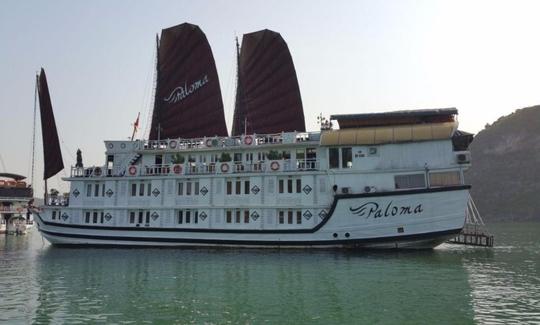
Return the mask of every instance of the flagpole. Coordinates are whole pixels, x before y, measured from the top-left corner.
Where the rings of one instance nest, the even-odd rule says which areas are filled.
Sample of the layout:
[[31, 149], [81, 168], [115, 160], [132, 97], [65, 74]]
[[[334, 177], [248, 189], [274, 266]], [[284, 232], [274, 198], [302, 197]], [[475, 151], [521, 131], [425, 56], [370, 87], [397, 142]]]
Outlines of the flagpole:
[[131, 141], [133, 141], [135, 134], [138, 128], [140, 113], [139, 111], [138, 116], [133, 126], [133, 132], [131, 137]]

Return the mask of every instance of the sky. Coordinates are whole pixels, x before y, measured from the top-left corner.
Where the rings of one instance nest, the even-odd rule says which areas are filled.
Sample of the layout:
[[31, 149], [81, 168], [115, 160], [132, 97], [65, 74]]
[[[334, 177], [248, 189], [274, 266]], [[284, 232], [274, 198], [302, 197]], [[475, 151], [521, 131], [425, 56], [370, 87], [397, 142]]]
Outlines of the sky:
[[[279, 32], [288, 44], [297, 72], [308, 130], [317, 130], [317, 115], [377, 112], [396, 110], [455, 107], [459, 110], [460, 129], [476, 133], [489, 123], [520, 108], [540, 104], [540, 93], [537, 81], [540, 75], [540, 20], [536, 18], [540, 10], [540, 1], [407, 1], [269, 1], [159, 1], [19, 1], [3, 0], [0, 5], [0, 172], [17, 173], [31, 177], [33, 116], [35, 74], [42, 66], [46, 71], [66, 169], [48, 182], [50, 186], [66, 192], [67, 186], [60, 178], [68, 175], [78, 147], [82, 150], [85, 165], [103, 165], [105, 160], [103, 141], [127, 139], [131, 135], [134, 119], [141, 113], [141, 130], [136, 137], [144, 137], [150, 114], [155, 64], [155, 35], [165, 28], [186, 22], [199, 25], [205, 33], [213, 50], [220, 80], [228, 126], [232, 125], [236, 71], [235, 36], [267, 28]], [[37, 194], [43, 191], [42, 147], [38, 114], [34, 184]]]

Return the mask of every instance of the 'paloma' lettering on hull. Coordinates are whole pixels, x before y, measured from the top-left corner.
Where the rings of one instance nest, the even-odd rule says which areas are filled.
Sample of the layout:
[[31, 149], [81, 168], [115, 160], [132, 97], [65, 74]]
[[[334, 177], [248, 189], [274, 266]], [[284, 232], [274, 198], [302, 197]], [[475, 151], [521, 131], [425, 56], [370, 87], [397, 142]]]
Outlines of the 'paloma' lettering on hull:
[[184, 99], [208, 83], [208, 76], [204, 75], [201, 79], [194, 81], [188, 88], [187, 84], [187, 80], [184, 85], [185, 86], [180, 86], [175, 88], [166, 99], [164, 97], [164, 101], [170, 104], [173, 104], [183, 100]]
[[373, 202], [369, 202], [355, 208], [351, 207], [349, 208], [352, 213], [361, 216], [365, 216], [366, 220], [371, 217], [377, 218], [400, 215], [404, 215], [419, 214], [423, 212], [422, 203], [415, 206], [401, 206], [393, 205], [391, 200], [386, 206], [380, 207], [378, 203]]

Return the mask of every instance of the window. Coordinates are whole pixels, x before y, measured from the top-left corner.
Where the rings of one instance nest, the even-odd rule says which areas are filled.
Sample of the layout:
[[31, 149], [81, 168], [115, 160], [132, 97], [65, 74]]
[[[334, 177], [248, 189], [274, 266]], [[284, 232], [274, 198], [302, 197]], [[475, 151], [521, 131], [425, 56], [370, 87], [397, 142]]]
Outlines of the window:
[[425, 176], [424, 174], [410, 174], [408, 175], [397, 175], [393, 178], [395, 178], [395, 188], [397, 189], [416, 188], [421, 188], [426, 187]]
[[150, 183], [148, 184], [147, 185], [147, 196], [151, 196], [151, 183]]
[[293, 191], [293, 181], [292, 179], [288, 179], [288, 180], [287, 184], [288, 182], [287, 190], [288, 188], [288, 193], [292, 193]]
[[284, 224], [284, 211], [279, 211], [279, 219], [278, 217], [279, 224]]
[[242, 160], [242, 153], [234, 153], [234, 162], [241, 162]]
[[345, 148], [341, 148], [342, 158], [342, 168], [352, 168], [352, 148], [350, 147], [343, 147]]
[[139, 211], [138, 222], [140, 224], [144, 223], [143, 222], [143, 212], [141, 211]]
[[237, 195], [241, 194], [241, 181], [236, 181], [235, 191], [235, 195], [236, 193]]
[[198, 182], [194, 182], [194, 195], [199, 195], [199, 182], [197, 181]]
[[302, 216], [301, 211], [297, 210], [299, 211], [296, 211], [296, 222], [297, 224], [301, 224], [302, 222]]
[[56, 218], [56, 211], [52, 211], [52, 220], [55, 220]]
[[131, 211], [133, 212], [130, 212], [130, 217], [129, 222], [130, 224], [134, 224], [135, 222], [135, 212]]
[[97, 197], [99, 196], [99, 184], [96, 183], [95, 185], [94, 196]]
[[150, 211], [146, 211], [146, 213], [145, 224], [149, 224], [150, 222]]
[[191, 186], [192, 188], [192, 184], [191, 182], [187, 182], [186, 185], [186, 195], [191, 195], [191, 190], [192, 192]]
[[103, 224], [104, 222], [104, 214], [103, 210], [100, 214], [100, 223]]
[[93, 212], [93, 223], [97, 223], [98, 219], [98, 212]]
[[249, 210], [244, 210], [244, 223], [249, 223], [250, 219], [249, 212]]
[[197, 224], [198, 222], [198, 211], [195, 211], [194, 214], [194, 223]]
[[91, 184], [87, 184], [86, 196], [89, 197], [91, 196], [92, 189], [92, 185]]
[[283, 159], [287, 159], [285, 160], [291, 159], [291, 152], [289, 151], [283, 151], [282, 154]]
[[248, 180], [246, 181], [244, 181], [244, 194], [250, 194], [250, 181]]
[[461, 184], [461, 180], [460, 173], [456, 171], [452, 171], [450, 172], [436, 172], [430, 173], [429, 178], [429, 182], [430, 186], [436, 187], [443, 186], [459, 185]]
[[226, 213], [226, 222], [228, 223], [232, 223], [232, 212], [231, 210], [227, 210]]
[[227, 181], [227, 195], [231, 195], [232, 193], [232, 181]]
[[90, 212], [86, 212], [85, 215], [85, 223], [90, 223]]
[[178, 212], [178, 224], [182, 224], [183, 222], [183, 211], [181, 210], [179, 211]]
[[285, 180], [281, 179], [279, 181], [279, 193], [284, 193], [284, 181]]
[[105, 195], [105, 183], [102, 184], [101, 192], [101, 196], [104, 197]]
[[338, 148], [330, 148], [329, 151], [329, 167], [332, 168], [339, 168], [339, 152]]
[[135, 182], [134, 184], [133, 182], [131, 189], [131, 196], [136, 196], [137, 191], [136, 186]]
[[189, 210], [187, 210], [185, 214], [185, 221], [186, 223], [190, 223], [191, 221], [191, 211]]
[[296, 193], [301, 193], [301, 179], [296, 179]]
[[181, 181], [179, 184], [178, 182], [178, 194], [179, 196], [183, 195], [183, 191], [184, 185]]
[[289, 210], [288, 213], [288, 224], [292, 224], [293, 222], [293, 211]]
[[240, 223], [241, 217], [241, 212], [240, 210], [236, 210], [236, 214], [235, 223]]
[[141, 182], [139, 189], [139, 196], [144, 196], [144, 185], [146, 184], [142, 183]]

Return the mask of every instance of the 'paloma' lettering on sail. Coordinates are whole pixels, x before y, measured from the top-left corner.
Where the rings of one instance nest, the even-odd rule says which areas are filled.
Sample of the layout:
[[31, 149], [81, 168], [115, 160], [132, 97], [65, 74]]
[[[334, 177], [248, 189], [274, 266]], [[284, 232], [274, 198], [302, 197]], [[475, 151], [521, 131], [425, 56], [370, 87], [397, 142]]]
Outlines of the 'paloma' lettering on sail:
[[201, 79], [197, 80], [188, 86], [186, 81], [184, 85], [175, 88], [166, 99], [164, 97], [164, 101], [170, 104], [173, 104], [183, 100], [184, 99], [202, 87], [208, 83], [208, 76], [204, 75]]
[[374, 202], [369, 202], [354, 208], [352, 207], [349, 208], [352, 213], [361, 216], [365, 216], [366, 220], [371, 217], [376, 218], [386, 217], [400, 215], [404, 215], [419, 214], [423, 212], [422, 204], [418, 204], [415, 206], [403, 206], [393, 205], [392, 200], [385, 206], [379, 206], [379, 204]]

